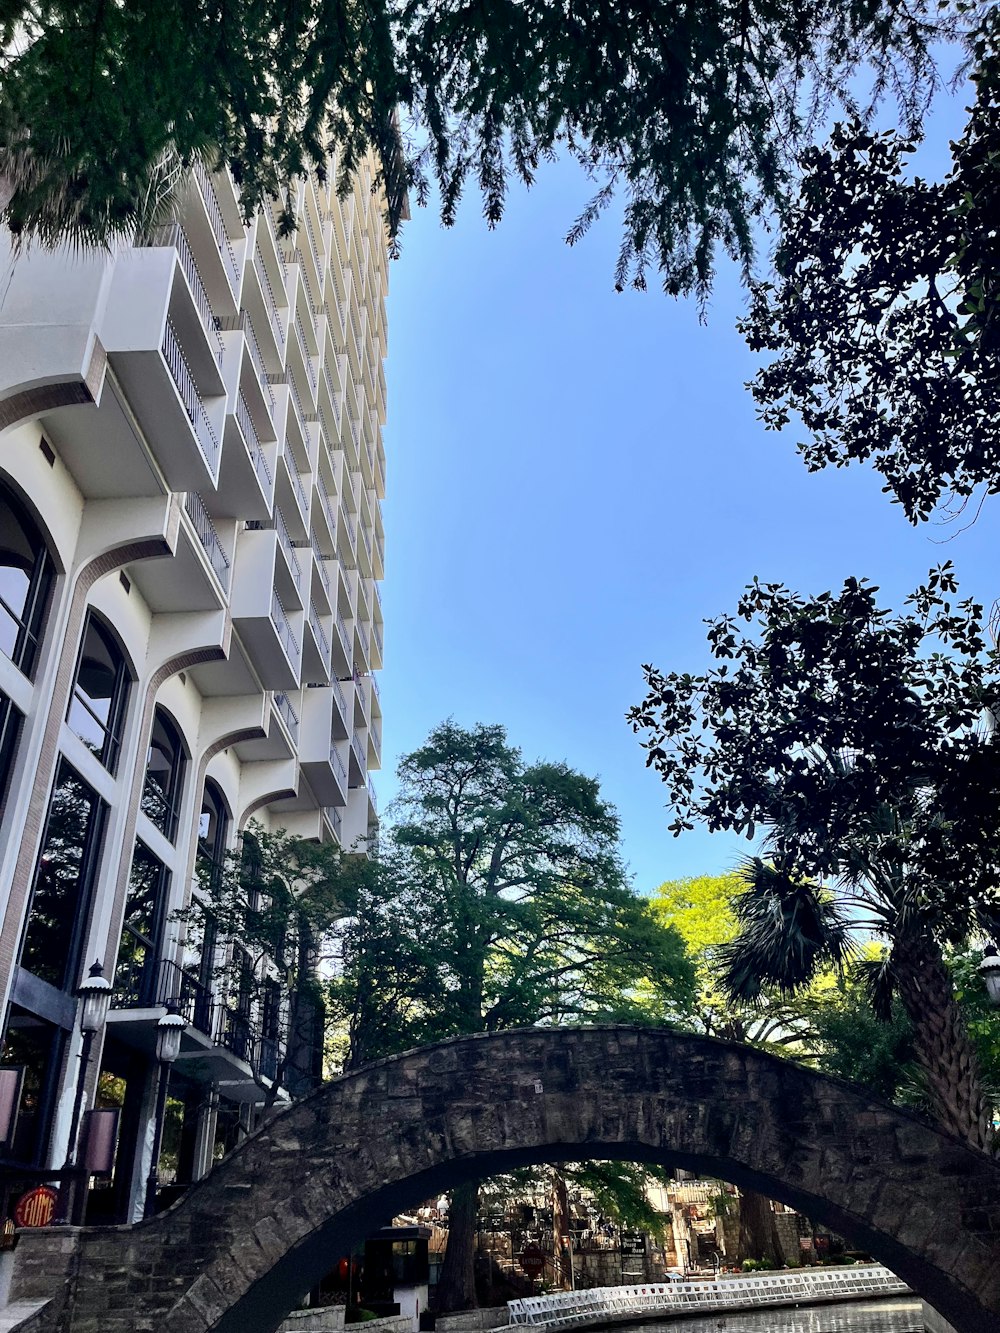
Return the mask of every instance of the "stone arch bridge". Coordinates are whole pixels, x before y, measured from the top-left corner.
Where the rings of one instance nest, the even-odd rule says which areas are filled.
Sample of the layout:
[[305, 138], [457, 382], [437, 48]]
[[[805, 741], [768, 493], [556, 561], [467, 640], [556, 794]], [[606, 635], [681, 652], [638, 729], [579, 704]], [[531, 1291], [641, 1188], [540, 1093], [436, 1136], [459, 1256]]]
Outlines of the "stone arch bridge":
[[607, 1026], [570, 1029], [531, 1029], [455, 1040], [374, 1064], [329, 1084], [274, 1118], [165, 1214], [137, 1226], [37, 1233], [18, 1251], [12, 1300], [59, 1292], [31, 1323], [42, 1333], [269, 1333], [351, 1242], [417, 1202], [465, 1181], [521, 1165], [586, 1157], [628, 1159], [682, 1167], [764, 1192], [848, 1236], [894, 1270], [963, 1333], [994, 1333], [1000, 1326], [1000, 1166], [855, 1087], [744, 1047], [652, 1029]]

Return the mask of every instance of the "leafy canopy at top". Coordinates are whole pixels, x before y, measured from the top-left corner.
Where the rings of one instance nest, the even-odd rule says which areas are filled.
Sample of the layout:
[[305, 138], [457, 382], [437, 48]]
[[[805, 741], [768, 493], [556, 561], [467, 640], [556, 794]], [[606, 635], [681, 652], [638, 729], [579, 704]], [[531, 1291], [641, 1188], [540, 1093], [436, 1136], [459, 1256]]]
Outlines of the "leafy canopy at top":
[[781, 198], [792, 154], [824, 116], [831, 99], [855, 109], [847, 88], [861, 86], [866, 70], [872, 99], [891, 89], [908, 129], [917, 126], [936, 78], [930, 50], [961, 24], [974, 22], [976, 6], [895, 0], [597, 0], [498, 0], [477, 6], [452, 0], [266, 0], [107, 4], [102, 0], [5, 0], [0, 6], [0, 168], [11, 194], [1, 217], [19, 234], [53, 240], [69, 232], [86, 241], [127, 235], [146, 214], [150, 183], [170, 153], [230, 166], [248, 214], [307, 170], [323, 174], [328, 153], [337, 150], [345, 186], [367, 147], [380, 150], [391, 196], [409, 185], [423, 202], [436, 183], [444, 222], [450, 223], [469, 180], [478, 185], [490, 226], [501, 218], [511, 179], [530, 184], [543, 161], [562, 150], [578, 162], [594, 186], [591, 200], [568, 233], [573, 242], [614, 199], [624, 202], [624, 230], [616, 281], [642, 286], [655, 265], [668, 292], [707, 291], [719, 247], [748, 269], [754, 219]]

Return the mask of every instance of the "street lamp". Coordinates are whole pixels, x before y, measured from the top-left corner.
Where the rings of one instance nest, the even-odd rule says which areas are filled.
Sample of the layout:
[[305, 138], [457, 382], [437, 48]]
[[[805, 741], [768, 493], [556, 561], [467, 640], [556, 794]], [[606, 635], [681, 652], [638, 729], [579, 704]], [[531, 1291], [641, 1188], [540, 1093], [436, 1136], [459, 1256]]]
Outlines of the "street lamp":
[[[89, 969], [88, 977], [77, 987], [76, 996], [81, 1001], [79, 1022], [82, 1038], [79, 1069], [71, 1118], [64, 1173], [72, 1172], [76, 1165], [77, 1144], [83, 1099], [94, 1036], [103, 1029], [109, 1008], [112, 990], [111, 984], [102, 974], [104, 965], [96, 959]], [[71, 1175], [65, 1175], [62, 1205], [60, 1209], [61, 1220], [75, 1222], [79, 1220], [77, 1212], [82, 1210], [83, 1195], [78, 1199], [78, 1181]]]
[[978, 968], [979, 973], [985, 984], [990, 1002], [993, 1006], [1000, 1006], [1000, 958], [995, 945], [989, 945]]
[[178, 1057], [183, 1033], [188, 1025], [186, 1020], [177, 1010], [175, 1004], [171, 1002], [167, 1012], [158, 1020], [156, 1054], [158, 1070], [157, 1095], [150, 1169], [147, 1179], [144, 1212], [144, 1217], [151, 1217], [155, 1210], [156, 1193], [158, 1188], [158, 1167], [171, 1066]]

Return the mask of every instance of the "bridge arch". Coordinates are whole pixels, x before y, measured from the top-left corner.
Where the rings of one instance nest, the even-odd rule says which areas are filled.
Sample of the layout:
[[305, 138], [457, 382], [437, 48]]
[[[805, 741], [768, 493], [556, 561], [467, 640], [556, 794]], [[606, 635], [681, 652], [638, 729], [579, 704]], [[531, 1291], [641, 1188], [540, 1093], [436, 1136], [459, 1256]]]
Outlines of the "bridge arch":
[[986, 1333], [1000, 1326], [1000, 1166], [907, 1114], [868, 1097], [863, 1090], [745, 1047], [653, 1029], [607, 1026], [571, 1029], [532, 1029], [459, 1039], [382, 1061], [328, 1084], [274, 1118], [168, 1212], [136, 1227], [86, 1231], [59, 1324], [64, 1333], [269, 1333], [322, 1274], [335, 1256], [367, 1231], [440, 1190], [517, 1165], [590, 1157], [626, 1159], [684, 1167], [765, 1192], [852, 1238], [903, 1277], [962, 1333]]

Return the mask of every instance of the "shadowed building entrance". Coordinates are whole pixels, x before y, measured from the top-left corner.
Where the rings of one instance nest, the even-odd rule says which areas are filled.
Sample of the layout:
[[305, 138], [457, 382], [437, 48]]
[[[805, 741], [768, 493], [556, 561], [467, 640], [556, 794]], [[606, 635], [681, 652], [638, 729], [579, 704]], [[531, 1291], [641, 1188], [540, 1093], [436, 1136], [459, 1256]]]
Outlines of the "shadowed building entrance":
[[49, 1293], [61, 1270], [67, 1280], [39, 1322], [63, 1333], [269, 1333], [352, 1241], [436, 1192], [519, 1165], [590, 1157], [655, 1162], [717, 1176], [781, 1200], [870, 1250], [964, 1333], [986, 1333], [1000, 1327], [1000, 1166], [859, 1089], [748, 1048], [656, 1030], [610, 1027], [534, 1029], [455, 1040], [372, 1065], [331, 1083], [276, 1117], [164, 1215], [132, 1228], [82, 1232], [72, 1255], [58, 1232], [32, 1238], [19, 1252], [13, 1299]]

